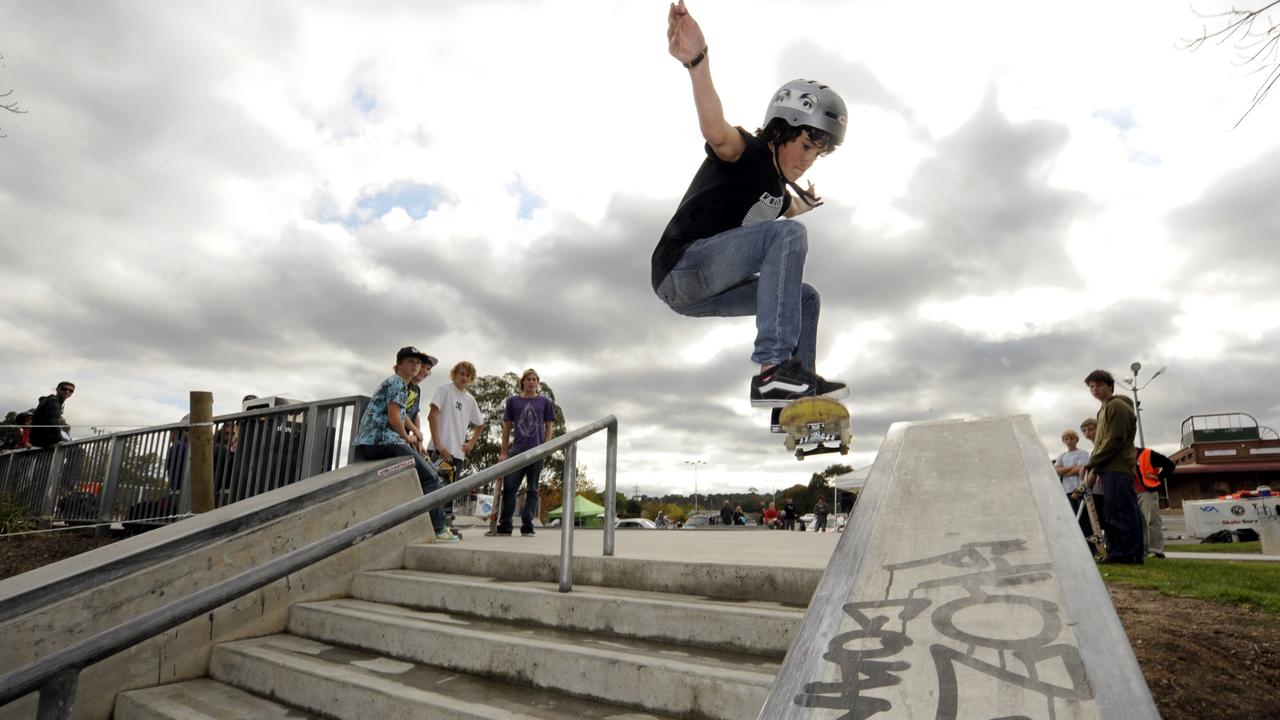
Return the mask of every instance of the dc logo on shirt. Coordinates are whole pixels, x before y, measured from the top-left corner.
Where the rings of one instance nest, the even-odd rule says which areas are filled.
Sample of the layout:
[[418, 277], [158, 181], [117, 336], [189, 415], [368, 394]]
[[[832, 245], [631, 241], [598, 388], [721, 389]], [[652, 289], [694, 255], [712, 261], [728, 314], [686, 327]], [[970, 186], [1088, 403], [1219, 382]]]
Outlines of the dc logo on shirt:
[[459, 411], [463, 410], [462, 409], [462, 403], [459, 401], [455, 401], [455, 409]]

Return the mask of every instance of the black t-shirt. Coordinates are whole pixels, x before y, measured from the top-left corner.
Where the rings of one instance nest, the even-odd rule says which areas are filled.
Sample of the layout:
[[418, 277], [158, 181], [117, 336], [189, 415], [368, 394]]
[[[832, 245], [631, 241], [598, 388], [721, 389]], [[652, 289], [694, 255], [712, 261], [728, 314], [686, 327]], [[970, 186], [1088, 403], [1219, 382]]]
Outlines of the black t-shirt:
[[738, 127], [738, 131], [747, 145], [737, 162], [729, 163], [718, 158], [709, 144], [704, 147], [707, 157], [699, 168], [653, 253], [651, 281], [655, 290], [679, 261], [688, 246], [698, 240], [738, 227], [774, 220], [788, 208], [790, 198], [777, 171], [768, 144]]

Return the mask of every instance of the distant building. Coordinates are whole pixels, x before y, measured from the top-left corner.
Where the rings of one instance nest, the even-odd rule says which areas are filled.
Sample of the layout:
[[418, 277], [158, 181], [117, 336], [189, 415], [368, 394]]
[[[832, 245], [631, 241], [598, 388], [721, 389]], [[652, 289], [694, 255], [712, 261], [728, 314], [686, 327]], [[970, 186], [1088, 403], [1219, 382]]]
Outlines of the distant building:
[[1238, 412], [1207, 415], [1192, 415], [1182, 422], [1181, 449], [1169, 457], [1178, 467], [1170, 482], [1169, 496], [1172, 509], [1180, 508], [1184, 500], [1208, 499], [1265, 485], [1280, 490], [1280, 436], [1273, 429], [1260, 426], [1254, 416]]

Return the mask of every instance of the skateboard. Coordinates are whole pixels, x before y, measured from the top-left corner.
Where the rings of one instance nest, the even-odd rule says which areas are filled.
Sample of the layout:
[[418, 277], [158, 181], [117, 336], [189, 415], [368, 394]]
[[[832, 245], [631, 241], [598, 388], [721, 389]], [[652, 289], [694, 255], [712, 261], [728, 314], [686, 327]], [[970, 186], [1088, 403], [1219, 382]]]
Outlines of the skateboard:
[[[451, 463], [441, 458], [436, 461], [435, 466], [442, 483], [442, 487], [445, 485], [451, 484], [455, 481], [456, 477], [455, 469]], [[446, 525], [450, 531], [460, 539], [462, 538], [462, 533], [453, 527], [454, 515], [450, 513], [446, 515]]]
[[1082, 512], [1087, 511], [1093, 533], [1085, 538], [1096, 548], [1099, 557], [1105, 561], [1108, 557], [1103, 530], [1097, 511], [1092, 492], [1088, 487], [1083, 486], [1081, 509], [1077, 513], [1077, 523]]
[[501, 504], [504, 478], [500, 476], [495, 480], [494, 491], [491, 513], [489, 515], [489, 529], [485, 536], [497, 536], [497, 527]]
[[810, 455], [837, 452], [843, 455], [848, 453], [851, 441], [850, 416], [846, 407], [838, 401], [828, 397], [816, 396], [803, 398], [793, 401], [780, 411], [779, 420], [785, 434], [784, 444], [788, 451], [794, 451], [798, 461]]

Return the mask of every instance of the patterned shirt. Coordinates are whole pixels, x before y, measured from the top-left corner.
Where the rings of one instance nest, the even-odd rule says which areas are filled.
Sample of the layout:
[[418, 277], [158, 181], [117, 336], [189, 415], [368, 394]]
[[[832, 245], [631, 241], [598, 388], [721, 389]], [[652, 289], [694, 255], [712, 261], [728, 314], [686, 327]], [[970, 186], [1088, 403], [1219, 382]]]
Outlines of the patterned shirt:
[[389, 406], [393, 403], [399, 406], [403, 414], [407, 403], [407, 383], [397, 375], [392, 375], [384, 380], [371, 397], [368, 405], [361, 419], [355, 441], [355, 445], [385, 445], [406, 444], [404, 439], [389, 424]]

